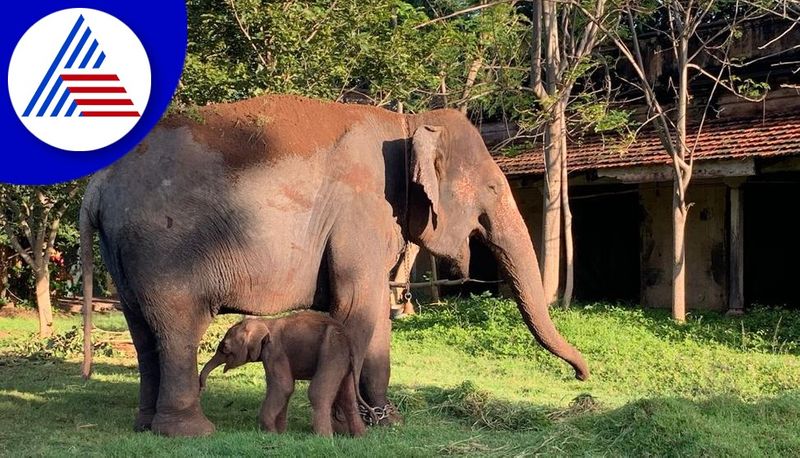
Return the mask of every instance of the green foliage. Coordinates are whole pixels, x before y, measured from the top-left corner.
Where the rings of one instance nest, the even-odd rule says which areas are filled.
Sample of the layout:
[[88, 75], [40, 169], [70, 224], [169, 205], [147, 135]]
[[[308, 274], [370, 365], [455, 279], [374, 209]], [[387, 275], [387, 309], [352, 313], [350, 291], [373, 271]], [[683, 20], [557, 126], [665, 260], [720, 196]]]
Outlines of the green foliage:
[[[394, 105], [401, 102], [411, 111], [426, 109], [432, 104], [452, 104], [462, 97], [468, 70], [476, 58], [484, 61], [470, 96], [472, 109], [491, 115], [499, 111], [511, 111], [527, 72], [516, 63], [526, 54], [522, 39], [527, 32], [526, 20], [509, 4], [501, 4], [475, 14], [458, 16], [452, 19], [418, 27], [431, 18], [420, 5], [400, 0], [370, 0], [362, 2], [321, 0], [279, 2], [192, 0], [186, 2], [189, 14], [189, 47], [182, 83], [176, 97], [180, 105], [202, 104], [246, 98], [266, 92], [292, 93], [335, 100], [353, 91], [364, 95], [375, 105]], [[426, 1], [441, 15], [464, 6], [464, 2]], [[440, 96], [443, 81], [447, 93]]]
[[[50, 256], [57, 251], [73, 249], [77, 253], [77, 214], [80, 201], [76, 197], [85, 184], [84, 180], [47, 186], [24, 186], [0, 184], [0, 232], [4, 234], [0, 242], [15, 252], [25, 265], [11, 265], [10, 273], [19, 280], [15, 286], [23, 286], [22, 291], [17, 290], [17, 295], [27, 299], [32, 296], [31, 291], [35, 275], [45, 273], [50, 264]], [[51, 276], [55, 290], [62, 293], [66, 291], [65, 279]], [[8, 275], [7, 271], [0, 274]]]
[[208, 329], [200, 343], [199, 348], [199, 352], [203, 354], [210, 354], [216, 351], [220, 342], [229, 328], [241, 319], [241, 315], [225, 315], [217, 318], [213, 324]]
[[633, 110], [629, 110], [614, 108], [606, 101], [602, 100], [598, 100], [588, 94], [580, 94], [569, 107], [569, 111], [576, 114], [578, 118], [577, 123], [585, 129], [590, 129], [595, 133], [613, 132], [618, 133], [628, 132], [634, 125], [634, 121], [632, 120]]
[[724, 82], [732, 85], [735, 94], [739, 95], [746, 98], [760, 100], [764, 98], [770, 90], [770, 86], [768, 82], [760, 82], [749, 78], [743, 79], [732, 74], [729, 81], [724, 81]]
[[[745, 397], [762, 392], [779, 392], [800, 383], [800, 365], [794, 358], [784, 363], [793, 365], [791, 370], [774, 371], [775, 355], [800, 355], [800, 350], [795, 343], [800, 339], [800, 317], [780, 309], [759, 308], [740, 318], [724, 318], [712, 312], [691, 314], [686, 325], [673, 324], [666, 311], [634, 309], [604, 304], [589, 304], [568, 310], [552, 309], [551, 315], [561, 331], [581, 351], [590, 363], [593, 376], [604, 380], [619, 380], [618, 389], [694, 396], [733, 392]], [[471, 357], [522, 358], [541, 370], [569, 378], [572, 370], [539, 346], [528, 333], [513, 302], [486, 296], [473, 296], [468, 299], [447, 303], [432, 312], [406, 318], [394, 326], [399, 335], [412, 346], [434, 342], [460, 351]], [[748, 354], [746, 363], [740, 358]]]
[[[83, 347], [83, 336], [82, 327], [75, 326], [65, 332], [56, 334], [42, 341], [32, 334], [26, 338], [13, 344], [9, 352], [13, 356], [36, 360], [47, 360], [73, 358], [82, 355]], [[98, 356], [114, 357], [120, 355], [109, 342], [94, 342], [94, 354]]]

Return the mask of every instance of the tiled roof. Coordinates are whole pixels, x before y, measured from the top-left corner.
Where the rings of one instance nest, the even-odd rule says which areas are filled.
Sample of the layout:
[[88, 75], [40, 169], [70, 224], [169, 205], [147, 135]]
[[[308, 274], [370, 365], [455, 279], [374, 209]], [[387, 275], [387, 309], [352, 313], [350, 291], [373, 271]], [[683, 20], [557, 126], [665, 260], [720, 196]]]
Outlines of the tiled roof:
[[[765, 119], [734, 120], [707, 122], [701, 131], [694, 160], [731, 159], [754, 157], [768, 157], [792, 155], [800, 155], [800, 113], [795, 113], [776, 116], [769, 116]], [[606, 168], [652, 165], [669, 165], [669, 158], [654, 131], [644, 133], [640, 133], [635, 142], [627, 147], [617, 139], [595, 137], [584, 139], [582, 143], [570, 145], [568, 152], [568, 163], [570, 172]], [[513, 157], [495, 156], [496, 161], [506, 175], [542, 174], [544, 170], [541, 149], [524, 152]], [[691, 145], [695, 137], [690, 127], [688, 139]]]

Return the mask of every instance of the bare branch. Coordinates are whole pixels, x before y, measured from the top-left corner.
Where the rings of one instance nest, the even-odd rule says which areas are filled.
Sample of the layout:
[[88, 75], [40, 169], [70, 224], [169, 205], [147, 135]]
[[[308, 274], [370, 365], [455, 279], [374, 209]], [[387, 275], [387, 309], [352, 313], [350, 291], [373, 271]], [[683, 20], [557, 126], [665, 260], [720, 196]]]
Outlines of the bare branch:
[[509, 2], [513, 3], [517, 0], [498, 0], [490, 3], [482, 4], [460, 10], [450, 14], [432, 19], [414, 26], [414, 29], [419, 29], [435, 23], [439, 22], [455, 17], [472, 12], [495, 6], [500, 4]]
[[734, 94], [738, 97], [751, 102], [761, 102], [766, 98], [766, 94], [760, 97], [756, 98], [745, 95], [740, 93], [731, 85], [722, 80], [695, 64], [690, 63], [686, 66], [698, 71], [701, 75], [705, 76]]
[[461, 100], [457, 104], [462, 113], [467, 113], [468, 102], [470, 99], [470, 93], [475, 83], [479, 71], [483, 63], [483, 59], [481, 57], [477, 57], [472, 63], [468, 71], [467, 77], [465, 82]]
[[6, 224], [4, 225], [4, 229], [6, 233], [13, 248], [22, 259], [32, 268], [34, 268], [35, 264], [33, 259], [29, 253], [22, 246], [10, 226]]
[[257, 57], [264, 67], [265, 68], [269, 68], [269, 64], [256, 45], [250, 34], [248, 29], [243, 22], [240, 17], [236, 9], [235, 4], [235, 0], [229, 0], [227, 2], [231, 9], [238, 26], [244, 36], [254, 51]]

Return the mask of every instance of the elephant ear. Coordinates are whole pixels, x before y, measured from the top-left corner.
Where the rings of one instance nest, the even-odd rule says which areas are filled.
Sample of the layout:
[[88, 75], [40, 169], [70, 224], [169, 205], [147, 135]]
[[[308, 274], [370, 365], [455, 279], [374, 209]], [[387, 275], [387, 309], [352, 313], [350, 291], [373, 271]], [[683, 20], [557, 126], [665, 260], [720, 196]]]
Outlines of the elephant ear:
[[269, 328], [262, 320], [253, 320], [254, 325], [247, 337], [248, 361], [253, 362], [261, 360], [261, 355], [264, 344], [269, 340]]
[[413, 153], [411, 159], [411, 181], [421, 185], [430, 203], [434, 226], [439, 214], [439, 177], [438, 168], [441, 164], [444, 132], [444, 127], [424, 125], [416, 129], [413, 138]]

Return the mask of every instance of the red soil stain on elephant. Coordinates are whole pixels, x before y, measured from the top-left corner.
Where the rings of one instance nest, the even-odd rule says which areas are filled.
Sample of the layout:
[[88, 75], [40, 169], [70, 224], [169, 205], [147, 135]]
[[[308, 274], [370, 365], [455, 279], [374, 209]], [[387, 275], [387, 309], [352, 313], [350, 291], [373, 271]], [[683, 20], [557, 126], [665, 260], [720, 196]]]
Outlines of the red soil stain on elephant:
[[289, 185], [284, 185], [281, 189], [281, 193], [287, 198], [299, 207], [303, 209], [310, 209], [313, 205], [313, 201], [297, 189]]
[[472, 204], [476, 194], [476, 189], [471, 177], [466, 173], [455, 181], [453, 188], [457, 197], [465, 204]]
[[221, 153], [227, 166], [232, 169], [245, 169], [254, 164], [277, 160], [288, 155], [309, 156], [317, 151], [329, 148], [346, 133], [349, 127], [368, 117], [387, 119], [402, 116], [381, 108], [321, 101], [288, 95], [267, 95], [232, 103], [211, 105], [199, 108], [193, 117], [180, 114], [170, 114], [160, 122], [160, 126], [167, 128], [189, 127], [196, 141]]
[[368, 167], [360, 163], [353, 163], [346, 167], [339, 177], [338, 177], [340, 181], [358, 192], [366, 190], [374, 190], [376, 184], [373, 175]]

